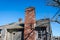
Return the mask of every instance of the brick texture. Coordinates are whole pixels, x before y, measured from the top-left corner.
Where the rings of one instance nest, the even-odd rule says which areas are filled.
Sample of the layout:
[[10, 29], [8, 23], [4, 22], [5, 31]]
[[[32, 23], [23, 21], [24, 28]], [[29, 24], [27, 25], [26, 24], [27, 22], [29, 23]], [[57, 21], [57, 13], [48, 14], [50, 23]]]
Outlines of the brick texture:
[[35, 29], [34, 31], [36, 22], [35, 19], [35, 8], [31, 7], [26, 9], [25, 17], [25, 21], [24, 25], [25, 23], [24, 30], [24, 40], [35, 40]]

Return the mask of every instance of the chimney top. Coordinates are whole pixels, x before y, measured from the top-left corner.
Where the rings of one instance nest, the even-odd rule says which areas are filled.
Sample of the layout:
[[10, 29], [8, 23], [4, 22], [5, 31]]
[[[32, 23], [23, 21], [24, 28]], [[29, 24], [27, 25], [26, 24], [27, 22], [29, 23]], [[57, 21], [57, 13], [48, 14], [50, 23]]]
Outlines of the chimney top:
[[26, 11], [34, 10], [36, 8], [32, 7], [28, 7], [27, 9], [26, 7]]

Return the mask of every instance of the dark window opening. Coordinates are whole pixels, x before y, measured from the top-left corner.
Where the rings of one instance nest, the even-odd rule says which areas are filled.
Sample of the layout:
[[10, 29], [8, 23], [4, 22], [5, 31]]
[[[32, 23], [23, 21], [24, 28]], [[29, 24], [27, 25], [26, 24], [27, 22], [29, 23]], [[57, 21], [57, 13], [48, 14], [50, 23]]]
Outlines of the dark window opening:
[[40, 26], [36, 27], [35, 28], [36, 31], [42, 31], [40, 30], [45, 31], [46, 29], [46, 27], [38, 27]]
[[38, 33], [38, 38], [41, 38], [41, 34], [39, 30]]
[[1, 39], [1, 35], [0, 37]]
[[24, 27], [24, 24], [20, 24], [18, 25]]
[[12, 34], [15, 35], [15, 33]]
[[40, 28], [42, 31], [46, 30], [46, 27], [42, 27]]
[[1, 30], [3, 29], [0, 29], [0, 33], [1, 35]]
[[45, 36], [44, 39], [45, 40], [46, 40]]
[[39, 27], [37, 28], [38, 32], [38, 38], [40, 38], [44, 36], [45, 34], [46, 36], [46, 27]]

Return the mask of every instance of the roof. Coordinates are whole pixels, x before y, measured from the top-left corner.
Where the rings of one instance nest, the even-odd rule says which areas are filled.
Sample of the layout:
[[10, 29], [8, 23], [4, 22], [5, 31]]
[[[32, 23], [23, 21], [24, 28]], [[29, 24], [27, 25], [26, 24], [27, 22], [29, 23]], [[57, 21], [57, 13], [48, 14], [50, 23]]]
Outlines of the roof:
[[[19, 28], [23, 28], [24, 24], [22, 23], [17, 22], [15, 23], [16, 22], [12, 23], [6, 25], [0, 26], [0, 29], [6, 28], [7, 29], [14, 29]], [[20, 24], [21, 24], [21, 25], [20, 26]]]
[[36, 26], [40, 26], [38, 25], [43, 26], [48, 26], [46, 25], [50, 24], [50, 19], [48, 18], [44, 19], [41, 19], [36, 21]]
[[[9, 29], [21, 28], [24, 28], [24, 23], [14, 22], [9, 24], [1, 26], [0, 25], [0, 29], [6, 28]], [[37, 25], [36, 26], [43, 24], [46, 22], [48, 23], [49, 22], [49, 18], [45, 18], [47, 19], [41, 19], [36, 21]], [[45, 25], [46, 25], [46, 24], [45, 23]]]

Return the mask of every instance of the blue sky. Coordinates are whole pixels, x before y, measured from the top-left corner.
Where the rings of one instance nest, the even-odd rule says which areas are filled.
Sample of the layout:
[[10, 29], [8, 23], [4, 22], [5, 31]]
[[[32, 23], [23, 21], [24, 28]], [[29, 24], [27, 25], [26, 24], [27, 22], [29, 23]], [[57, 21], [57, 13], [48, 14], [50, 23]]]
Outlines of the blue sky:
[[[35, 7], [36, 19], [36, 20], [44, 18], [49, 18], [53, 17], [53, 16], [57, 11], [59, 9], [51, 6], [46, 6], [45, 1], [46, 0], [0, 0], [0, 25], [3, 25], [8, 24], [14, 22], [18, 22], [18, 19], [21, 18], [24, 20], [25, 14], [25, 10], [26, 8], [31, 6]], [[60, 24], [53, 22], [51, 22], [52, 32], [54, 36], [60, 36], [60, 26], [59, 28]]]

